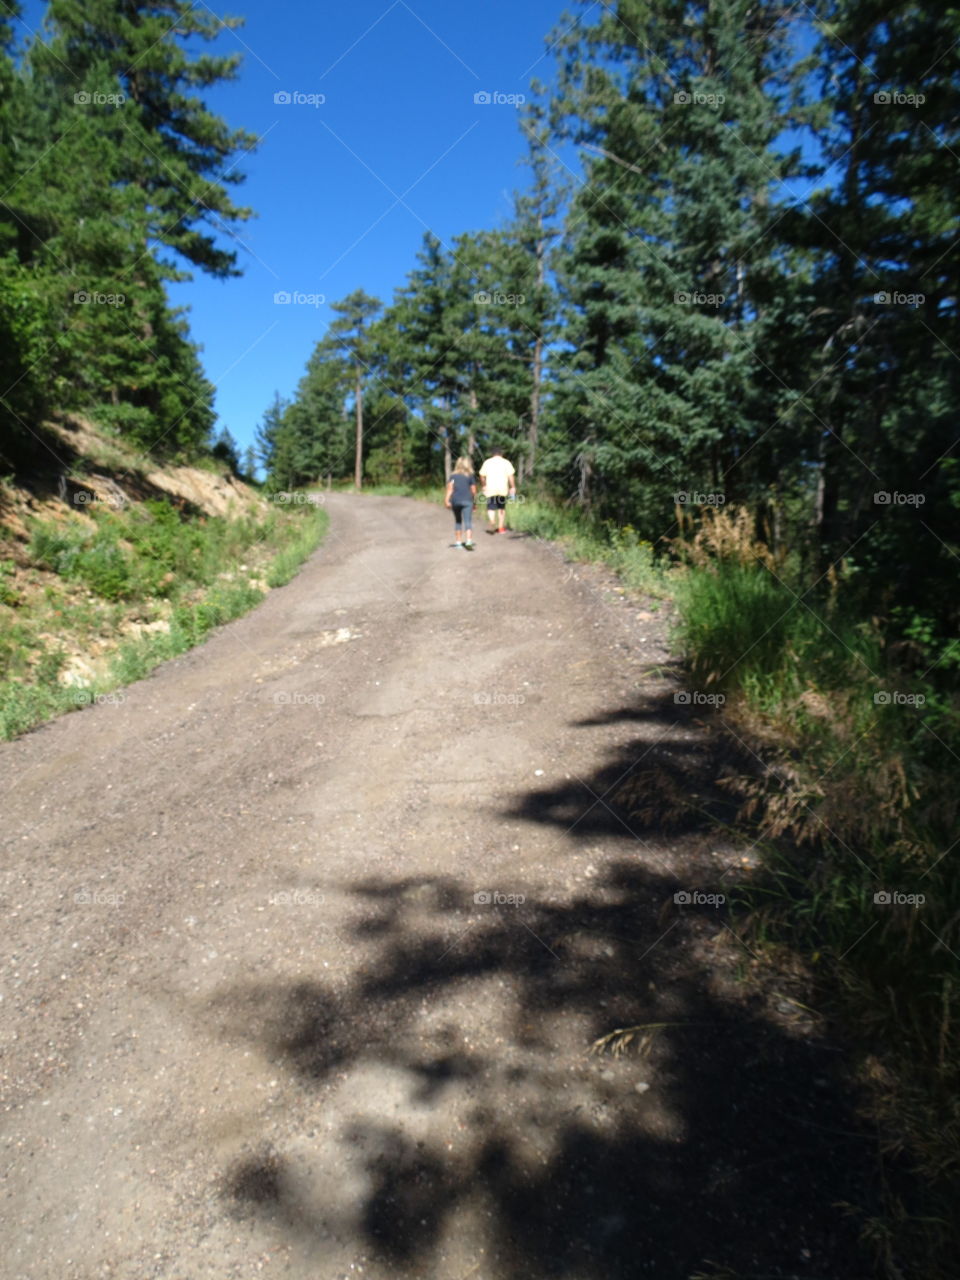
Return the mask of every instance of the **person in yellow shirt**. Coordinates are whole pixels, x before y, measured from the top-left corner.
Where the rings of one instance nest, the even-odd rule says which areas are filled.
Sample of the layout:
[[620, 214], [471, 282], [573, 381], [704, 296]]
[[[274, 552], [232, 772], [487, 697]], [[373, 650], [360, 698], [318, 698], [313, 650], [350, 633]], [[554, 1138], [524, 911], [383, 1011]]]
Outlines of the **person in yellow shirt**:
[[516, 498], [515, 470], [512, 464], [504, 458], [501, 449], [495, 447], [478, 472], [483, 483], [483, 493], [487, 500], [487, 514], [490, 527], [486, 531], [490, 534], [506, 534], [505, 513], [507, 497]]

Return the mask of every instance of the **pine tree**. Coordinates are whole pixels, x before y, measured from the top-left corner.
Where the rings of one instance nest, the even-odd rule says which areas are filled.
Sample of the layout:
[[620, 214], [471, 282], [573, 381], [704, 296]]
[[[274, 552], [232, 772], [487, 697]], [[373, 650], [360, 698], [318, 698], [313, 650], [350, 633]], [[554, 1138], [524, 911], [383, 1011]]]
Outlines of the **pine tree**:
[[417, 258], [418, 266], [408, 275], [406, 284], [397, 292], [391, 311], [391, 321], [397, 333], [397, 352], [409, 372], [409, 397], [416, 414], [420, 457], [424, 458], [429, 473], [434, 471], [432, 460], [436, 443], [440, 444], [443, 478], [447, 479], [452, 469], [454, 448], [459, 436], [455, 413], [461, 378], [455, 350], [462, 334], [453, 320], [452, 262], [436, 236], [427, 232]]
[[[830, 180], [786, 225], [799, 244], [814, 256], [816, 267], [805, 345], [812, 354], [806, 402], [818, 428], [816, 517], [821, 571], [853, 552], [862, 588], [874, 612], [909, 606], [940, 615], [940, 626], [953, 626], [948, 605], [957, 556], [956, 510], [960, 503], [960, 477], [952, 460], [959, 439], [954, 408], [960, 391], [957, 351], [960, 340], [958, 182], [955, 165], [941, 162], [960, 146], [957, 106], [959, 14], [903, 5], [882, 13], [861, 0], [830, 0], [817, 6], [820, 109], [813, 122]], [[873, 495], [919, 491], [924, 506], [921, 521], [915, 509], [884, 508]]]
[[367, 395], [368, 412], [365, 427], [365, 439], [368, 449], [366, 469], [374, 483], [402, 484], [412, 477], [427, 478], [430, 473], [430, 462], [423, 450], [423, 433], [413, 410], [418, 403], [411, 354], [399, 327], [395, 307], [392, 303], [371, 326], [369, 333], [372, 354], [370, 364], [371, 381]]
[[63, 388], [57, 377], [55, 361], [62, 306], [50, 281], [38, 288], [31, 268], [22, 258], [32, 239], [29, 218], [25, 218], [19, 184], [25, 165], [22, 113], [29, 86], [17, 62], [14, 31], [22, 7], [14, 0], [7, 0], [0, 11], [0, 463], [15, 467], [35, 455], [43, 454], [49, 461], [54, 459], [40, 440], [36, 429]]
[[256, 473], [257, 469], [256, 456], [256, 452], [253, 445], [248, 445], [244, 451], [243, 456], [243, 461], [242, 478], [249, 483], [256, 483]]
[[[472, 456], [477, 448], [488, 449], [492, 442], [513, 449], [517, 442], [517, 424], [529, 402], [529, 331], [521, 319], [514, 291], [525, 270], [502, 231], [458, 235], [447, 252], [437, 237], [427, 233], [415, 268], [384, 318], [384, 327], [391, 330], [389, 367], [405, 376], [407, 391], [402, 398], [415, 415], [409, 424], [421, 464], [433, 475], [438, 470], [431, 461], [439, 443], [443, 477], [450, 475], [456, 453]], [[395, 372], [390, 385], [398, 385]]]
[[241, 463], [238, 443], [227, 426], [222, 426], [217, 433], [211, 452], [214, 457], [226, 463], [229, 467], [232, 474], [238, 477], [241, 473]]
[[350, 464], [351, 442], [344, 408], [351, 384], [351, 370], [343, 356], [339, 340], [327, 334], [315, 347], [286, 414], [286, 421], [295, 443], [295, 453], [299, 476], [302, 481], [314, 481], [326, 474], [345, 475]]
[[6, 191], [6, 185], [12, 173], [12, 159], [10, 152], [13, 142], [13, 132], [10, 105], [17, 79], [14, 62], [14, 24], [20, 18], [22, 10], [18, 0], [7, 0], [0, 12], [0, 179], [4, 184], [0, 190]]
[[267, 475], [269, 483], [275, 469], [279, 440], [288, 403], [276, 390], [273, 400], [263, 414], [261, 423], [255, 428], [254, 443], [259, 461]]
[[450, 405], [454, 431], [460, 442], [456, 451], [472, 456], [479, 446], [485, 453], [494, 443], [515, 453], [518, 423], [529, 395], [526, 358], [527, 334], [519, 316], [526, 264], [519, 263], [504, 232], [483, 232], [460, 235], [454, 240], [449, 259], [449, 300], [444, 312], [442, 334], [449, 346], [446, 363], [451, 379]]
[[[97, 134], [114, 159], [107, 172], [125, 194], [124, 208], [144, 252], [151, 243], [163, 244], [184, 261], [218, 277], [236, 273], [236, 251], [219, 248], [216, 237], [250, 216], [252, 211], [234, 204], [227, 189], [244, 181], [234, 159], [256, 145], [255, 135], [232, 129], [206, 108], [196, 92], [236, 77], [241, 55], [189, 57], [181, 42], [192, 37], [211, 43], [224, 31], [241, 26], [241, 19], [223, 18], [183, 0], [50, 0], [47, 16], [50, 42], [34, 46], [32, 64], [50, 88], [58, 91], [73, 128], [78, 118], [95, 121]], [[54, 124], [64, 127], [68, 117], [53, 110]]]
[[562, 37], [565, 59], [551, 115], [561, 137], [578, 141], [585, 150], [586, 180], [574, 200], [558, 269], [565, 305], [565, 344], [559, 363], [550, 468], [584, 504], [626, 520], [645, 511], [651, 535], [664, 530], [674, 491], [723, 487], [731, 497], [746, 496], [756, 481], [743, 462], [777, 416], [782, 387], [757, 389], [752, 381], [762, 366], [755, 352], [772, 320], [763, 310], [785, 275], [771, 231], [771, 189], [795, 162], [772, 147], [784, 124], [783, 96], [790, 86], [783, 5], [741, 3], [688, 14], [678, 25], [671, 6], [626, 0], [593, 24]]
[[[48, 391], [44, 404], [83, 408], [153, 450], [199, 449], [209, 444], [213, 390], [203, 375], [181, 314], [168, 306], [163, 281], [185, 277], [176, 260], [159, 256], [166, 247], [182, 262], [220, 276], [235, 273], [236, 252], [219, 247], [216, 240], [250, 212], [231, 203], [226, 187], [242, 179], [233, 162], [238, 150], [253, 143], [251, 135], [231, 131], [206, 109], [196, 92], [236, 73], [237, 57], [189, 59], [181, 41], [185, 35], [212, 40], [222, 28], [217, 19], [182, 2], [142, 3], [135, 0], [50, 0], [44, 42], [34, 42], [17, 80], [17, 92], [0, 125], [11, 140], [12, 174], [0, 212], [0, 326], [17, 328], [12, 338], [21, 365], [37, 366]], [[32, 402], [29, 416], [39, 416], [45, 406]]]
[[364, 389], [367, 380], [372, 352], [367, 328], [382, 308], [381, 301], [368, 295], [362, 290], [356, 290], [343, 300], [330, 304], [339, 317], [329, 327], [327, 337], [332, 345], [349, 365], [352, 372], [352, 389], [354, 402], [355, 430], [354, 483], [358, 489], [362, 487], [363, 473], [364, 420], [363, 411]]
[[535, 471], [539, 444], [541, 412], [546, 370], [546, 353], [551, 334], [556, 303], [555, 292], [549, 280], [553, 242], [562, 232], [556, 222], [567, 193], [566, 184], [557, 179], [557, 166], [548, 153], [549, 130], [543, 109], [536, 100], [527, 108], [522, 124], [527, 144], [526, 162], [531, 170], [532, 182], [530, 190], [516, 197], [514, 220], [507, 232], [508, 243], [515, 244], [520, 256], [519, 268], [524, 278], [523, 299], [518, 318], [527, 331], [533, 347], [529, 355], [529, 399], [526, 452], [521, 458], [520, 477]]

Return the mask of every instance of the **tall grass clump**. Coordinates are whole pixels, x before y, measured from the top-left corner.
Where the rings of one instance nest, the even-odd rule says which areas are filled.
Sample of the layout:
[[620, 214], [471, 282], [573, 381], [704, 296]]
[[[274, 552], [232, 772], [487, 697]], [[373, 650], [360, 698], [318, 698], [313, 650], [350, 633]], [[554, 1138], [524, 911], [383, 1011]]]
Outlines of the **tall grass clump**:
[[752, 522], [744, 511], [707, 514], [696, 536], [679, 547], [687, 566], [677, 589], [678, 630], [695, 684], [725, 695], [720, 724], [728, 729], [732, 756], [742, 761], [720, 781], [739, 803], [739, 822], [764, 854], [764, 871], [742, 893], [742, 924], [758, 944], [795, 954], [818, 976], [822, 995], [860, 1047], [863, 1079], [870, 1090], [883, 1149], [904, 1154], [923, 1178], [930, 1200], [922, 1209], [890, 1192], [889, 1221], [864, 1223], [865, 1233], [886, 1249], [895, 1218], [898, 1237], [924, 1258], [924, 1274], [946, 1280], [953, 1265], [950, 1222], [960, 1195], [960, 1037], [960, 883], [955, 846], [960, 810], [960, 707], [956, 677], [960, 645], [927, 638], [927, 645], [891, 638], [877, 618], [865, 617], [842, 573], [832, 573], [814, 587], [805, 587], [798, 567], [754, 539]]

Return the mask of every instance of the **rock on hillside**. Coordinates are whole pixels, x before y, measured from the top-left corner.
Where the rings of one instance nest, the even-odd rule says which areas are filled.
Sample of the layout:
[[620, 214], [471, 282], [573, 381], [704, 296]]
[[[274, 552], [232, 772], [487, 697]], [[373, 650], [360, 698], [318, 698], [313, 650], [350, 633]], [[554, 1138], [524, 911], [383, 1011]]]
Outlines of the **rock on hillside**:
[[253, 489], [233, 476], [197, 466], [157, 466], [143, 454], [115, 438], [105, 435], [83, 418], [73, 418], [68, 423], [51, 425], [54, 432], [73, 453], [95, 465], [84, 478], [97, 493], [97, 484], [105, 479], [121, 490], [128, 487], [131, 501], [144, 496], [141, 491], [144, 486], [170, 498], [184, 502], [207, 515], [218, 516], [227, 514], [231, 507], [258, 506], [263, 502]]
[[51, 466], [40, 473], [9, 478], [0, 492], [0, 540], [16, 544], [28, 541], [27, 520], [32, 517], [60, 519], [68, 510], [81, 515], [94, 503], [101, 502], [119, 508], [151, 498], [166, 498], [186, 512], [211, 516], [237, 515], [263, 509], [264, 500], [249, 486], [228, 473], [193, 465], [159, 465], [123, 440], [105, 433], [83, 417], [72, 417], [62, 421], [43, 424]]

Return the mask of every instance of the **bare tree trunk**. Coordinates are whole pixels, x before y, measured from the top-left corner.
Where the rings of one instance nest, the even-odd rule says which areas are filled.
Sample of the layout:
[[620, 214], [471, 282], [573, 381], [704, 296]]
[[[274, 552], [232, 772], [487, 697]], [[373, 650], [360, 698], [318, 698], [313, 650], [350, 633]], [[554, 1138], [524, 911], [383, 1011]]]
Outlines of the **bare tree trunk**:
[[823, 433], [820, 445], [820, 462], [815, 503], [816, 549], [817, 563], [821, 572], [825, 572], [830, 566], [841, 538], [841, 493], [842, 473], [840, 467], [839, 447], [841, 443], [841, 431], [839, 422], [834, 430]]
[[817, 482], [814, 505], [813, 524], [818, 536], [823, 526], [825, 481], [824, 464], [821, 451], [821, 459], [818, 467]]
[[[444, 466], [444, 477], [445, 483], [449, 480], [453, 469], [453, 465], [450, 442], [450, 429], [448, 421], [444, 421], [442, 429], [442, 435]], [[448, 412], [450, 404], [450, 396], [444, 396], [441, 401], [441, 408], [444, 415]]]
[[[537, 450], [543, 363], [543, 338], [540, 329], [543, 319], [542, 315], [538, 314], [537, 319], [538, 330], [535, 345], [532, 372], [533, 376], [530, 403], [530, 420], [528, 432], [529, 450], [527, 470], [531, 475], [535, 470]], [[538, 308], [538, 312], [542, 305], [542, 293], [545, 277], [546, 239], [543, 235], [543, 222], [542, 213], [538, 213], [538, 225], [541, 235], [537, 242], [536, 251], [537, 273], [536, 277]]]
[[478, 400], [475, 387], [471, 387], [469, 402], [472, 416], [468, 431], [467, 451], [467, 455], [472, 459], [476, 446], [475, 425], [476, 415], [478, 411]]
[[534, 349], [533, 372], [533, 384], [531, 392], [530, 409], [530, 419], [528, 431], [529, 450], [528, 461], [528, 470], [532, 474], [535, 469], [538, 444], [540, 403], [543, 363], [543, 343], [542, 336], [538, 334]]
[[355, 463], [355, 477], [354, 482], [357, 489], [362, 488], [363, 457], [363, 417], [362, 388], [360, 370], [360, 366], [356, 364], [355, 369], [356, 378], [355, 391], [356, 428]]
[[772, 514], [773, 527], [772, 532], [773, 549], [774, 556], [778, 556], [782, 543], [783, 532], [782, 521], [782, 510], [780, 494], [777, 490], [774, 490]]
[[584, 448], [577, 457], [577, 463], [579, 471], [578, 489], [577, 493], [578, 501], [584, 509], [589, 509], [591, 498], [592, 463], [588, 453], [589, 446], [592, 442], [592, 438], [585, 443]]

